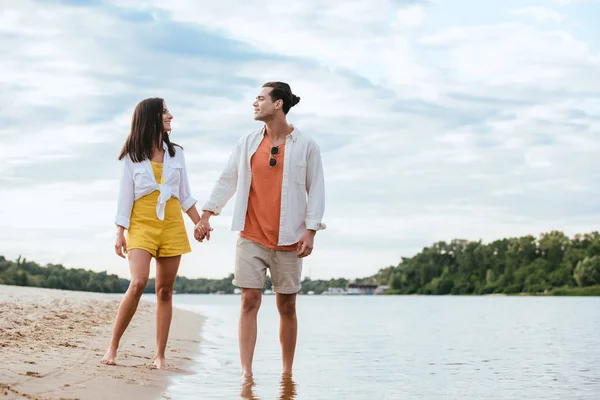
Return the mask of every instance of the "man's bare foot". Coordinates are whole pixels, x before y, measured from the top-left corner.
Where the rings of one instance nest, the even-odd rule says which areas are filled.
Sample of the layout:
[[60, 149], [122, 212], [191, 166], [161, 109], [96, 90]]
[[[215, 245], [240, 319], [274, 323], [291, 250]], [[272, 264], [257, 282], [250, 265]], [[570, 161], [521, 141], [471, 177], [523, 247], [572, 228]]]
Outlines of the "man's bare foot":
[[253, 376], [252, 372], [250, 371], [242, 371], [242, 378], [249, 379], [251, 379]]
[[102, 364], [109, 365], [116, 365], [115, 358], [116, 360], [117, 353], [117, 349], [112, 347], [109, 347], [101, 361]]
[[156, 357], [156, 358], [153, 363], [153, 368], [164, 370], [170, 369], [163, 357]]

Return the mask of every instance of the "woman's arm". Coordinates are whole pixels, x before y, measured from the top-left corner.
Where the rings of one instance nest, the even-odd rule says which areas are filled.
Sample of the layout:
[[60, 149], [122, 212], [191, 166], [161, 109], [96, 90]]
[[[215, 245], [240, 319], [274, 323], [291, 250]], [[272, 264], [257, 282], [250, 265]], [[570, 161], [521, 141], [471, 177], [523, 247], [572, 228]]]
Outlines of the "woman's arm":
[[134, 183], [129, 160], [126, 158], [122, 160], [122, 172], [119, 185], [117, 212], [115, 219], [115, 224], [125, 229], [129, 229], [131, 214], [134, 202]]
[[125, 240], [124, 231], [129, 228], [131, 214], [135, 198], [134, 191], [134, 183], [129, 160], [126, 158], [122, 160], [122, 172], [120, 180], [119, 188], [117, 212], [115, 219], [115, 224], [117, 225], [117, 229], [115, 243], [115, 253], [124, 259], [127, 252], [126, 238]]
[[179, 195], [180, 202], [182, 210], [191, 218], [195, 225], [200, 219], [197, 211], [195, 205], [198, 201], [192, 197], [190, 184], [188, 176], [184, 153], [181, 151], [181, 155], [182, 168], [180, 180]]

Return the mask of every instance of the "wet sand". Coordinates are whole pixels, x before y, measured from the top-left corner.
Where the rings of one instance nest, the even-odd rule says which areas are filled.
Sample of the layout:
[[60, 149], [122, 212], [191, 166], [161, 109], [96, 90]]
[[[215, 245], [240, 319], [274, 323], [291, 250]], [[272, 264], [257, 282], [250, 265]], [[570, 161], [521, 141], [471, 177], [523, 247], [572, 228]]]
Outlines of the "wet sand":
[[79, 399], [84, 400], [109, 399], [148, 400], [169, 398], [164, 394], [171, 376], [189, 373], [193, 356], [198, 350], [203, 316], [194, 313], [175, 309], [167, 349], [167, 362], [175, 369], [171, 371], [164, 371], [151, 368], [155, 349], [155, 304], [143, 300], [121, 342], [116, 367], [99, 364], [109, 342], [113, 321], [122, 295], [113, 295], [0, 285], [0, 355], [3, 365], [0, 369], [0, 399]]

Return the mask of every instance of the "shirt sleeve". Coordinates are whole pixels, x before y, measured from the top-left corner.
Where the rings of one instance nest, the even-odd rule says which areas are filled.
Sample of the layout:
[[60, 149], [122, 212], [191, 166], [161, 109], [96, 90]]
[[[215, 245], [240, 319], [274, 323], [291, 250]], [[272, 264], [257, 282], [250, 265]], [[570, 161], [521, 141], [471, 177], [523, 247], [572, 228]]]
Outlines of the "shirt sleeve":
[[126, 156], [122, 161], [122, 169], [119, 187], [117, 210], [115, 221], [115, 225], [124, 227], [125, 229], [129, 229], [131, 213], [134, 202], [134, 182], [129, 160]]
[[307, 181], [306, 185], [308, 196], [306, 223], [307, 229], [317, 231], [326, 229], [326, 224], [322, 222], [325, 209], [325, 190], [324, 175], [320, 149], [316, 143], [313, 143], [309, 152], [307, 163]]
[[185, 159], [183, 151], [181, 151], [182, 167], [180, 182], [180, 186], [179, 191], [181, 208], [186, 213], [191, 207], [197, 203], [196, 199], [192, 197]]

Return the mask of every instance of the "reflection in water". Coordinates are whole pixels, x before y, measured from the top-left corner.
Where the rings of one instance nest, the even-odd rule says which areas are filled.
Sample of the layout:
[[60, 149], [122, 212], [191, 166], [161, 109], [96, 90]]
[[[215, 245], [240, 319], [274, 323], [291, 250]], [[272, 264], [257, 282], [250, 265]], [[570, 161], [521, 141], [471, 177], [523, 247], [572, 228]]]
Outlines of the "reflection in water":
[[279, 398], [281, 400], [294, 400], [297, 394], [296, 391], [296, 385], [292, 378], [292, 374], [284, 374], [282, 376], [280, 388], [281, 394]]
[[[296, 389], [296, 385], [292, 378], [292, 375], [288, 374], [283, 374], [281, 378], [280, 385], [280, 395], [279, 400], [292, 400], [296, 399], [297, 394]], [[243, 380], [241, 388], [241, 398], [245, 400], [259, 400], [260, 398], [255, 395], [253, 389], [255, 385], [255, 381], [252, 377], [248, 377]]]
[[247, 377], [243, 379], [241, 390], [241, 398], [247, 400], [258, 400], [259, 398], [254, 395], [253, 388], [255, 385], [255, 381], [254, 383], [253, 377]]

